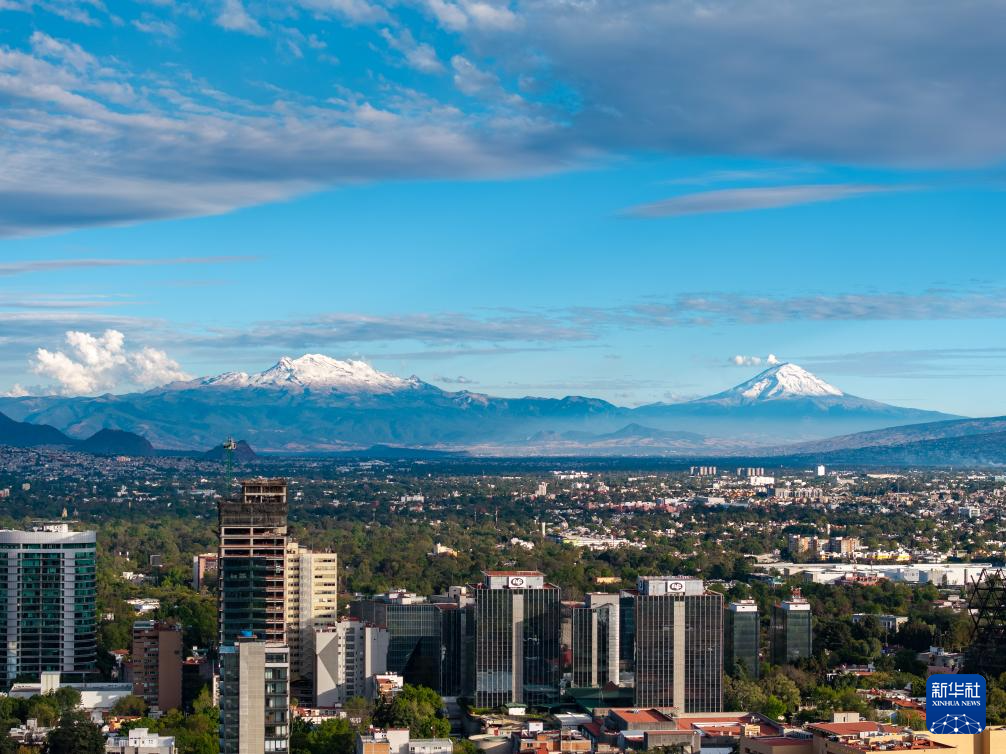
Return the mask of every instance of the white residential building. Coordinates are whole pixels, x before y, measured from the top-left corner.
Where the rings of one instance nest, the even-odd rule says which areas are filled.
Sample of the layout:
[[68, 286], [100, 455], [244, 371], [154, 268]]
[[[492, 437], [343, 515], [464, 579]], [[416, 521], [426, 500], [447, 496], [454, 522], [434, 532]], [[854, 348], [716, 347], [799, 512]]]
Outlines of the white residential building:
[[330, 707], [342, 704], [351, 697], [372, 698], [375, 694], [374, 677], [387, 672], [387, 659], [390, 635], [386, 628], [373, 625], [359, 619], [351, 618], [314, 631], [314, 644], [315, 658], [314, 681], [315, 703], [316, 707]]

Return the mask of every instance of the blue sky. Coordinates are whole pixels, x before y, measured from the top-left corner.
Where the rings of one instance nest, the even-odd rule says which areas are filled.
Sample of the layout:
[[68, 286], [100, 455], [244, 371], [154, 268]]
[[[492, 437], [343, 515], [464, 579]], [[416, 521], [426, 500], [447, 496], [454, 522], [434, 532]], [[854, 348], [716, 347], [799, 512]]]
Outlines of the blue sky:
[[0, 0], [0, 391], [92, 393], [148, 387], [181, 376], [267, 368], [281, 356], [312, 352], [366, 359], [379, 368], [443, 385], [506, 395], [590, 394], [628, 405], [712, 393], [750, 377], [772, 355], [799, 363], [849, 392], [895, 403], [975, 415], [1006, 414], [1006, 296], [1006, 128], [1006, 7], [999, 3], [676, 0], [526, 0], [56, 1]]

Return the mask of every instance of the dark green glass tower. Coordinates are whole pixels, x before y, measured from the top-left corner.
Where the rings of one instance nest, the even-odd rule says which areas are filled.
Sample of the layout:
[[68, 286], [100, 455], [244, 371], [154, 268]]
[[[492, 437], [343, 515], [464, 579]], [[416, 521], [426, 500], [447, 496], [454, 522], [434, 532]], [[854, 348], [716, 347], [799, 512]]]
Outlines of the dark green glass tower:
[[760, 645], [760, 616], [757, 605], [752, 599], [732, 603], [728, 606], [724, 618], [724, 666], [727, 673], [734, 675], [741, 673], [752, 679], [758, 679], [760, 671], [759, 655]]

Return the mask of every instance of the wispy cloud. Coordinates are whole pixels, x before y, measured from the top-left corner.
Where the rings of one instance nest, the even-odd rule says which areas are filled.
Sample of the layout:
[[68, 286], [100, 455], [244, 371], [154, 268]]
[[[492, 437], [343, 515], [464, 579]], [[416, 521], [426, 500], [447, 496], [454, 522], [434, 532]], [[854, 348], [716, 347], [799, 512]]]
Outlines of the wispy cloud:
[[216, 19], [217, 25], [224, 29], [259, 36], [265, 34], [265, 30], [256, 19], [250, 15], [241, 0], [222, 0], [220, 11]]
[[[29, 51], [0, 47], [0, 96], [6, 104], [0, 119], [0, 160], [5, 168], [0, 179], [0, 235], [13, 236], [93, 225], [125, 224], [172, 217], [215, 214], [335, 185], [379, 179], [501, 177], [539, 173], [572, 160], [570, 148], [558, 149], [535, 143], [555, 127], [547, 118], [528, 111], [508, 119], [500, 108], [525, 106], [498, 93], [492, 112], [466, 112], [420, 92], [389, 82], [368, 94], [344, 89], [319, 95], [268, 88], [272, 98], [246, 99], [216, 90], [196, 78], [168, 67], [161, 71], [133, 71], [117, 59], [99, 58], [79, 46], [39, 32], [32, 36]], [[237, 13], [240, 3], [223, 7], [232, 26], [246, 25]]]
[[1006, 290], [982, 288], [953, 290], [929, 290], [916, 293], [890, 292], [755, 296], [741, 293], [713, 292], [678, 295], [667, 301], [651, 301], [610, 308], [582, 307], [569, 310], [568, 319], [584, 328], [612, 326], [642, 328], [697, 326], [720, 324], [765, 324], [798, 321], [926, 321], [1006, 319]]
[[464, 314], [446, 312], [431, 314], [392, 315], [372, 315], [352, 313], [336, 313], [320, 315], [311, 319], [262, 323], [239, 331], [219, 331], [193, 341], [193, 345], [211, 347], [258, 347], [264, 345], [289, 348], [306, 348], [324, 345], [408, 341], [434, 346], [470, 343], [498, 343], [571, 342], [588, 340], [594, 337], [590, 331], [560, 316], [542, 316], [529, 312], [476, 317]]
[[153, 258], [86, 258], [76, 259], [30, 260], [0, 263], [0, 276], [10, 276], [36, 272], [48, 272], [73, 269], [126, 267], [137, 267], [179, 265], [215, 265], [254, 261], [260, 258], [255, 256], [207, 256], [201, 257]]
[[679, 195], [671, 198], [630, 208], [624, 212], [629, 216], [648, 218], [671, 217], [711, 213], [738, 212], [754, 210], [779, 208], [845, 199], [872, 194], [903, 190], [903, 187], [862, 184], [811, 184], [809, 185], [769, 186], [725, 189]]

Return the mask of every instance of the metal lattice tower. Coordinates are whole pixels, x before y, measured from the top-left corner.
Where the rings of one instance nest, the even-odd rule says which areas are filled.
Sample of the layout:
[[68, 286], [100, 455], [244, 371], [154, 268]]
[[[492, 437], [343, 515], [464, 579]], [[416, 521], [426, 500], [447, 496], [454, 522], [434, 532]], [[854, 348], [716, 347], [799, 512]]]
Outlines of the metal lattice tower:
[[973, 622], [971, 641], [966, 653], [964, 672], [980, 673], [988, 678], [996, 678], [1006, 671], [1006, 569], [983, 569], [978, 578], [972, 581], [968, 602]]

